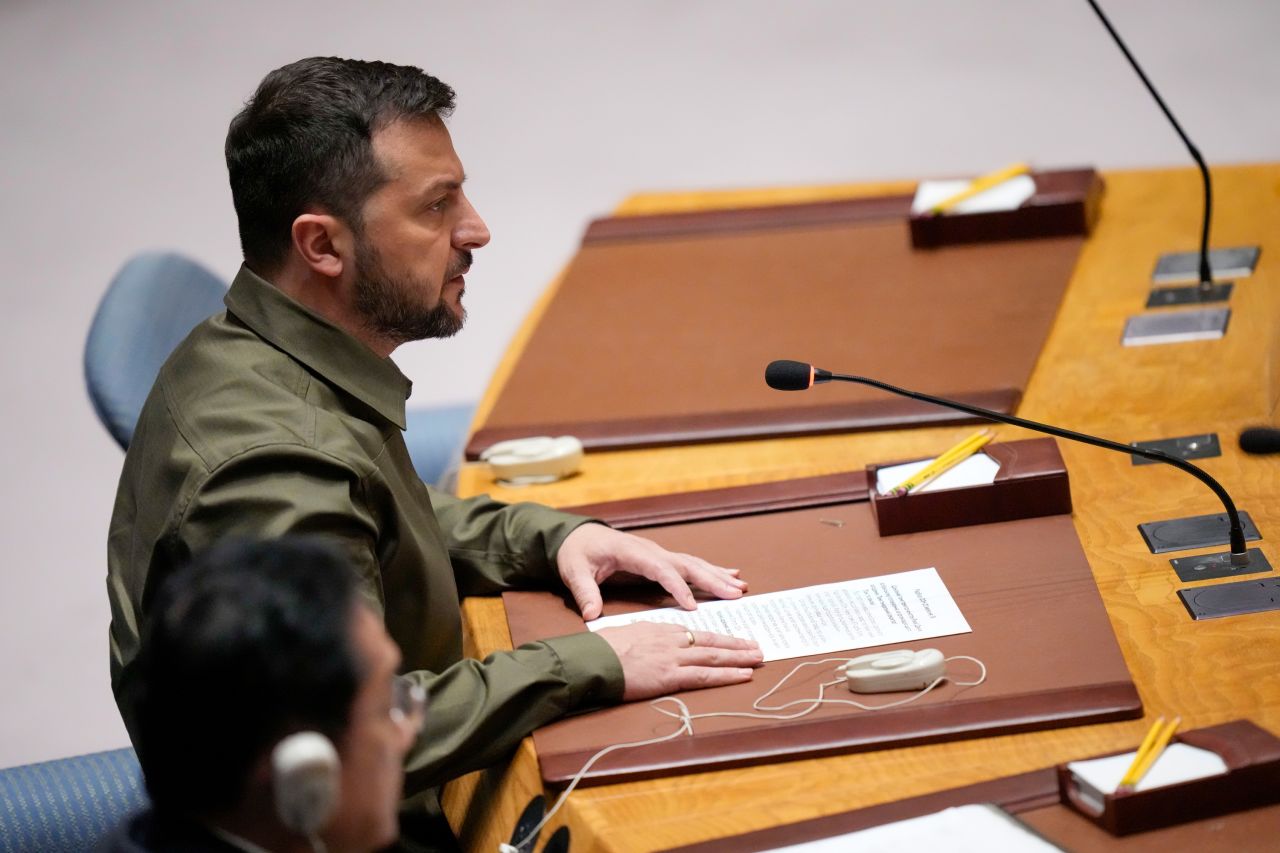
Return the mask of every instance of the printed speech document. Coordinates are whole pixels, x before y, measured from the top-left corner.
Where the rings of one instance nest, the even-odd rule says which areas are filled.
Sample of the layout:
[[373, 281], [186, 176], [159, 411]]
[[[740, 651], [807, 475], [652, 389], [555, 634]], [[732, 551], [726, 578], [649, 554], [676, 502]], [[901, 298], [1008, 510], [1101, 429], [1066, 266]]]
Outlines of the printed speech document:
[[686, 628], [753, 639], [761, 646], [765, 662], [966, 633], [972, 631], [934, 567], [746, 597], [740, 599], [700, 602], [696, 611], [668, 608], [603, 617], [586, 623], [591, 631], [642, 621], [673, 623]]

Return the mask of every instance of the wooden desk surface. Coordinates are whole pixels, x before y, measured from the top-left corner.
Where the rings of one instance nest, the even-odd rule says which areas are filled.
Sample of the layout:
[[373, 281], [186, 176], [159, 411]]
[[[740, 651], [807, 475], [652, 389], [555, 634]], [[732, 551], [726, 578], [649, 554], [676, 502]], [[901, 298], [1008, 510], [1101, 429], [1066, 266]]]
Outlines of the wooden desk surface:
[[[1181, 714], [1187, 729], [1246, 717], [1280, 734], [1280, 613], [1193, 622], [1174, 593], [1183, 586], [1164, 555], [1150, 555], [1135, 528], [1140, 522], [1216, 512], [1221, 506], [1205, 486], [1168, 466], [1134, 466], [1122, 455], [1063, 441], [1059, 445], [1071, 474], [1074, 521], [1147, 713], [1146, 719], [698, 774], [575, 790], [551, 826], [570, 825], [574, 850], [640, 851], [653, 850], [827, 814], [1039, 768], [1057, 762], [1135, 746], [1155, 715]], [[1264, 247], [1257, 273], [1236, 283], [1228, 334], [1219, 341], [1127, 348], [1119, 344], [1125, 318], [1142, 311], [1157, 254], [1198, 247], [1201, 182], [1193, 169], [1107, 173], [1101, 220], [1084, 248], [1050, 336], [1029, 383], [1019, 414], [1127, 442], [1217, 431], [1224, 455], [1197, 463], [1223, 483], [1241, 509], [1250, 512], [1265, 538], [1257, 544], [1273, 565], [1280, 565], [1280, 457], [1247, 457], [1237, 449], [1236, 436], [1246, 426], [1276, 423], [1280, 390], [1280, 164], [1215, 168], [1214, 246], [1258, 244]], [[459, 494], [490, 493], [504, 500], [533, 500], [560, 506], [860, 469], [869, 462], [934, 453], [970, 432], [973, 427], [940, 427], [589, 455], [579, 476], [554, 485], [518, 489], [496, 488], [481, 465], [465, 465], [459, 479]], [[528, 738], [509, 765], [459, 779], [446, 790], [446, 808], [467, 849], [490, 851], [510, 834], [520, 810], [542, 788]], [[908, 183], [770, 191], [639, 195], [624, 202], [618, 213], [686, 210], [908, 191]], [[470, 599], [464, 605], [469, 651], [479, 655], [511, 645], [498, 599]], [[514, 340], [476, 417], [482, 420], [555, 288], [553, 283]], [[1000, 440], [1031, 437], [1020, 429], [998, 427]]]

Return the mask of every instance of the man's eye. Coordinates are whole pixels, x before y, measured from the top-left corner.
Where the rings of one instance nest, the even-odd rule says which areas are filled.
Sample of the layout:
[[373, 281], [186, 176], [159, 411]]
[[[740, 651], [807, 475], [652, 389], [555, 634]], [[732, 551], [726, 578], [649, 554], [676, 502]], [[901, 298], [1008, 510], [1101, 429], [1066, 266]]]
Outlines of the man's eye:
[[442, 197], [428, 205], [428, 210], [435, 212], [440, 212], [446, 209], [448, 205], [448, 197]]

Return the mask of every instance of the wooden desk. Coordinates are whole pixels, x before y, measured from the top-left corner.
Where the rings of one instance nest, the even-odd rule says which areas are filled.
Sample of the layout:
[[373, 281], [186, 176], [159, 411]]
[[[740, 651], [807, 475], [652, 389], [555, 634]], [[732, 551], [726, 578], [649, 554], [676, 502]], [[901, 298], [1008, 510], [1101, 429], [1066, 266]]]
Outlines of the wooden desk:
[[[1246, 717], [1280, 734], [1280, 613], [1193, 622], [1174, 593], [1181, 585], [1164, 555], [1150, 555], [1135, 528], [1138, 523], [1221, 510], [1212, 493], [1192, 478], [1167, 466], [1134, 466], [1122, 455], [1060, 441], [1071, 475], [1076, 525], [1124, 654], [1145, 703], [1148, 719], [776, 764], [578, 790], [551, 825], [569, 824], [575, 850], [648, 851], [846, 810], [1039, 768], [1056, 762], [1134, 746], [1156, 715], [1181, 714], [1188, 729]], [[1240, 428], [1276, 422], [1280, 390], [1280, 164], [1215, 168], [1214, 246], [1261, 244], [1264, 250], [1257, 273], [1236, 283], [1228, 334], [1220, 341], [1128, 348], [1119, 345], [1124, 319], [1142, 311], [1156, 255], [1195, 248], [1199, 232], [1201, 182], [1191, 169], [1109, 173], [1100, 222], [1087, 243], [1018, 414], [1126, 441], [1218, 432], [1224, 455], [1201, 462], [1253, 517], [1265, 537], [1260, 546], [1273, 565], [1280, 564], [1280, 457], [1246, 457], [1235, 445]], [[560, 506], [852, 470], [875, 461], [930, 454], [971, 432], [971, 426], [905, 430], [590, 455], [581, 475], [561, 483], [521, 489], [495, 488], [481, 466], [465, 466], [458, 481], [461, 495], [489, 492], [505, 500], [534, 500]], [[490, 851], [509, 836], [518, 814], [541, 786], [530, 740], [526, 740], [509, 765], [460, 779], [446, 790], [446, 808], [468, 849]], [[909, 191], [907, 183], [778, 191], [635, 196], [621, 205], [620, 214], [683, 210]], [[477, 656], [511, 645], [498, 599], [472, 599], [464, 603], [468, 646]], [[554, 289], [553, 283], [512, 344], [476, 417], [479, 425]], [[1019, 429], [999, 427], [1000, 439], [1031, 437]]]

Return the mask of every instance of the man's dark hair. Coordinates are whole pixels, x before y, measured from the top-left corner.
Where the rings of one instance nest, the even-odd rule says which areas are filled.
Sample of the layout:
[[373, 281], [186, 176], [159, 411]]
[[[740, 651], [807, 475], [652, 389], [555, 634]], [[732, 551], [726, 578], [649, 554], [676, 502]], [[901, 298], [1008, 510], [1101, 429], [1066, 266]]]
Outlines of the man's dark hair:
[[455, 106], [453, 89], [416, 67], [334, 58], [314, 57], [292, 63], [269, 73], [240, 113], [232, 120], [224, 147], [244, 257], [249, 267], [263, 276], [274, 272], [287, 256], [294, 218], [316, 207], [342, 219], [359, 232], [362, 204], [385, 179], [372, 151], [372, 135], [399, 119], [446, 118]]
[[354, 571], [334, 547], [315, 539], [290, 537], [264, 541], [230, 540], [206, 552], [172, 575], [161, 588], [142, 632], [139, 653], [125, 685], [135, 704], [135, 747], [157, 812], [173, 815], [203, 815], [236, 805], [242, 797], [254, 763], [285, 735], [302, 730], [317, 730], [336, 742], [345, 730], [364, 666], [352, 645], [351, 631], [357, 598]]

